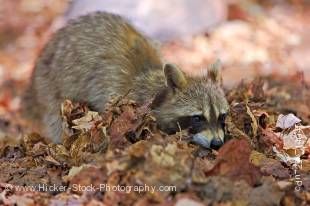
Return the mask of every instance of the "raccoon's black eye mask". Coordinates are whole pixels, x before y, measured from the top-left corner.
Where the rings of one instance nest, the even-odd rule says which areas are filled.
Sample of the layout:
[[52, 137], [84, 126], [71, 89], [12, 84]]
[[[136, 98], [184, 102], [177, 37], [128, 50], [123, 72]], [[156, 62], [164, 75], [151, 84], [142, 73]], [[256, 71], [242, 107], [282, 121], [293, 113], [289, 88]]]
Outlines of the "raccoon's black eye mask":
[[[199, 133], [200, 132], [207, 128], [207, 122], [206, 118], [202, 115], [194, 115], [192, 116], [185, 116], [178, 118], [178, 122], [182, 130], [183, 129], [189, 129], [189, 132], [193, 134]], [[218, 123], [221, 124], [221, 125], [224, 130], [225, 124], [225, 120], [227, 115], [228, 114], [224, 113], [218, 116]]]
[[191, 116], [184, 116], [177, 119], [179, 120], [177, 120], [182, 130], [183, 129], [189, 129], [189, 132], [194, 134], [199, 132], [206, 128], [206, 122], [207, 124], [205, 117], [202, 115], [195, 115]]

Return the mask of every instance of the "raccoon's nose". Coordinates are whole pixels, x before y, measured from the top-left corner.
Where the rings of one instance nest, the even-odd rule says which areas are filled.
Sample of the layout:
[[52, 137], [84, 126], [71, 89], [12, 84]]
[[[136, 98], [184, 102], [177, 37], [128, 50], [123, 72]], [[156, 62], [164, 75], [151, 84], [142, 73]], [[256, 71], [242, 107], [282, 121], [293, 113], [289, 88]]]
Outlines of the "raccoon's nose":
[[223, 145], [223, 141], [219, 138], [215, 138], [213, 139], [212, 139], [210, 147], [213, 149], [217, 150], [218, 149]]

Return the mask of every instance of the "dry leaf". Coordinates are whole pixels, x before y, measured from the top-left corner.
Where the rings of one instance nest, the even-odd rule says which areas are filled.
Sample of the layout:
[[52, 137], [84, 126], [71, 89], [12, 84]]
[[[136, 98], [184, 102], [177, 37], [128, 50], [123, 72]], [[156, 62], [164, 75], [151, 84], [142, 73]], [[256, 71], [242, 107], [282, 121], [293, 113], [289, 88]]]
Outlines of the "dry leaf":
[[97, 121], [101, 121], [102, 119], [98, 112], [89, 111], [84, 115], [86, 116], [80, 117], [82, 118], [72, 120], [72, 123], [77, 126], [72, 126], [73, 129], [81, 130], [85, 132], [89, 131], [94, 126]]
[[238, 140], [234, 139], [224, 144], [224, 146], [220, 148], [219, 153], [217, 157], [215, 165], [210, 171], [206, 171], [206, 176], [213, 175], [222, 175], [227, 176], [234, 180], [238, 180], [243, 179], [249, 183], [250, 185], [254, 185], [258, 183], [260, 179], [261, 175], [258, 168], [253, 165], [250, 161], [251, 149], [249, 144], [247, 140], [243, 139]]
[[287, 129], [292, 127], [296, 125], [296, 124], [301, 122], [301, 120], [293, 114], [291, 113], [286, 115], [280, 114], [278, 117], [277, 124], [276, 122], [276, 127], [278, 127], [282, 129]]

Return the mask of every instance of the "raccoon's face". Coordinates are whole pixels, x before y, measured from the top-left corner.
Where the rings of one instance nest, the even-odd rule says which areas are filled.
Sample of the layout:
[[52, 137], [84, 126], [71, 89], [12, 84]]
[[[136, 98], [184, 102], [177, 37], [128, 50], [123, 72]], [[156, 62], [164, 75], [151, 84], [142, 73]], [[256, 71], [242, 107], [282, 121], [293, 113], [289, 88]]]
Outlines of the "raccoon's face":
[[206, 77], [194, 78], [187, 77], [175, 66], [167, 63], [164, 67], [164, 71], [167, 84], [164, 90], [162, 91], [155, 97], [153, 110], [158, 123], [159, 128], [169, 134], [173, 134], [182, 129], [187, 129], [193, 136], [193, 141], [198, 144], [208, 148], [218, 149], [224, 142], [224, 135], [225, 118], [229, 108], [228, 104], [223, 91], [220, 85], [220, 78], [218, 69], [216, 65], [210, 68]]

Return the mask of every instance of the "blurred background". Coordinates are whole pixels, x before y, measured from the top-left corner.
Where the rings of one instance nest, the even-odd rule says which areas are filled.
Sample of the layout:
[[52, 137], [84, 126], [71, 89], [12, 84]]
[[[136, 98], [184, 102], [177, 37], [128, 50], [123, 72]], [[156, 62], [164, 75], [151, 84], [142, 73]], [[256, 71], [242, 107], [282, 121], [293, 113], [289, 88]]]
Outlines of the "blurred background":
[[88, 0], [0, 0], [0, 116], [19, 110], [20, 104], [20, 95], [30, 79], [31, 73], [36, 59], [44, 45], [55, 31], [63, 26], [70, 20], [93, 11], [102, 10], [117, 13], [127, 18], [141, 31], [160, 43], [164, 59], [178, 64], [188, 73], [195, 74], [217, 59], [222, 60], [224, 85], [230, 88], [244, 78], [249, 79], [261, 74], [288, 75], [298, 72], [306, 81], [310, 81], [310, 0], [304, 0], [168, 0]]

